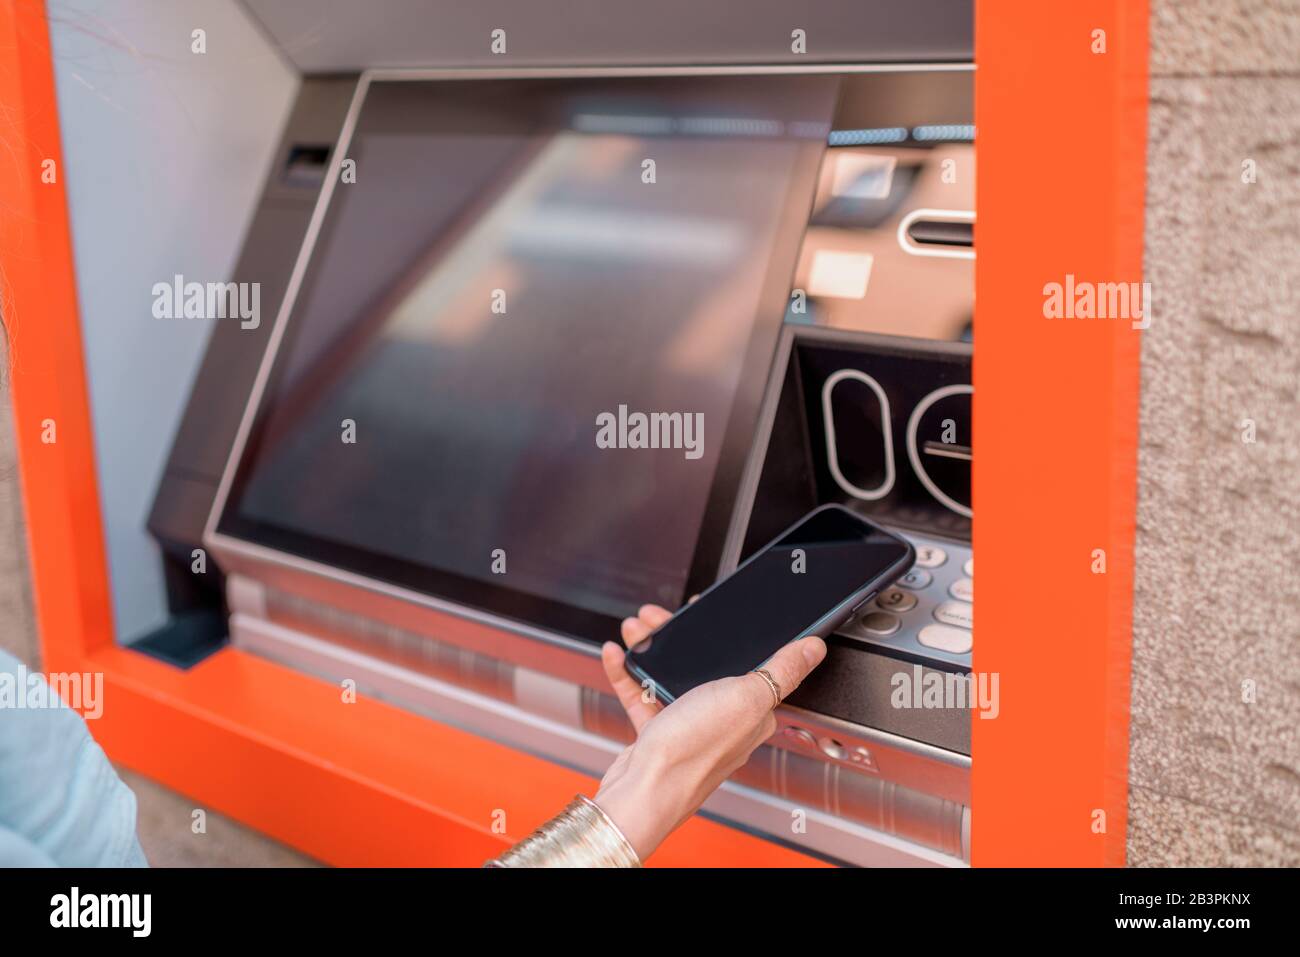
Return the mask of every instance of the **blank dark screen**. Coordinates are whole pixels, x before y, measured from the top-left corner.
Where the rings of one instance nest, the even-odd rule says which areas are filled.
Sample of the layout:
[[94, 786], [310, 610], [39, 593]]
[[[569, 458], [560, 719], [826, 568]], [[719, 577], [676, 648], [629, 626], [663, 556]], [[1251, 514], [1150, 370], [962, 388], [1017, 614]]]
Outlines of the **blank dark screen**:
[[[243, 519], [610, 615], [622, 615], [642, 601], [680, 604], [761, 301], [777, 225], [811, 195], [790, 195], [797, 167], [820, 155], [834, 97], [833, 79], [756, 77], [726, 84], [722, 104], [694, 79], [545, 83], [394, 83], [372, 87], [346, 155], [355, 162], [356, 181], [336, 187], [249, 445], [233, 507]], [[679, 449], [601, 449], [596, 442], [598, 415], [628, 410], [701, 415], [701, 455]]]

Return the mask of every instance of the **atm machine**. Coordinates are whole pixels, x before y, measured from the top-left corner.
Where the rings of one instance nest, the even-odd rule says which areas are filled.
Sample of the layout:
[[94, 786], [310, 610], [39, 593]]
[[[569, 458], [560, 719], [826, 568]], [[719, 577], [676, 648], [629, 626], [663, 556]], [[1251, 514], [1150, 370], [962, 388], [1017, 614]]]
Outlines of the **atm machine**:
[[[232, 279], [260, 283], [264, 317], [257, 329], [219, 323], [198, 373], [148, 523], [165, 554], [172, 619], [133, 647], [186, 668], [227, 642], [275, 661], [598, 776], [632, 736], [599, 666], [598, 649], [643, 602], [678, 607], [815, 505], [838, 501], [908, 535], [919, 549], [916, 567], [831, 638], [829, 658], [778, 712], [780, 730], [705, 806], [703, 814], [839, 862], [960, 866], [969, 859], [970, 711], [894, 706], [898, 683], [971, 671], [970, 437], [974, 190], [973, 77], [967, 40], [902, 63], [877, 49], [859, 61], [573, 66], [386, 67], [305, 75]], [[699, 450], [598, 448], [596, 416], [619, 411], [703, 413]], [[196, 548], [213, 558], [207, 575], [191, 571]]]

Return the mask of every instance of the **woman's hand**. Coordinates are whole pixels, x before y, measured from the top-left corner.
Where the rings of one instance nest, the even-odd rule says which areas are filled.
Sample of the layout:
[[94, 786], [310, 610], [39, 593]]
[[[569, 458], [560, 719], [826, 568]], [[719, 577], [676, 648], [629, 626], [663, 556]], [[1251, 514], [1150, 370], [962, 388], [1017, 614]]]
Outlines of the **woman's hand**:
[[[608, 678], [637, 733], [637, 740], [610, 765], [594, 800], [618, 826], [643, 861], [667, 835], [692, 814], [729, 775], [745, 763], [753, 751], [776, 731], [772, 688], [756, 673], [717, 680], [697, 687], [663, 708], [624, 669], [624, 649], [609, 641], [602, 648], [602, 660]], [[786, 696], [826, 657], [826, 644], [814, 635], [786, 645], [764, 665]], [[622, 623], [622, 639], [631, 648], [672, 615], [662, 607], [647, 605]]]

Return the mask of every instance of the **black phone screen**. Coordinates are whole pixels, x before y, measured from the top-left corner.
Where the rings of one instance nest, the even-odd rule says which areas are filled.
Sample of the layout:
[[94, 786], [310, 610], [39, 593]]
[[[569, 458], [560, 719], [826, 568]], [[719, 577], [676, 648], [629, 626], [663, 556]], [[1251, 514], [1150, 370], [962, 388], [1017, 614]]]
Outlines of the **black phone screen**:
[[760, 666], [785, 644], [811, 632], [820, 624], [839, 625], [854, 606], [905, 572], [913, 560], [912, 548], [906, 541], [837, 505], [814, 511], [673, 617], [627, 654], [632, 673], [652, 680], [663, 697], [674, 699], [697, 685], [723, 677], [742, 674]]

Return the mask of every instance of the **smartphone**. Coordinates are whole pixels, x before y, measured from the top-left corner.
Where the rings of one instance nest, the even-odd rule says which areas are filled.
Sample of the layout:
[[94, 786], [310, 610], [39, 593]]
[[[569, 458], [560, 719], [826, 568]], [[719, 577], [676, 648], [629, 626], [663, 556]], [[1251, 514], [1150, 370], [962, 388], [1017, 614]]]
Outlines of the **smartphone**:
[[743, 674], [761, 666], [786, 643], [813, 634], [826, 638], [880, 592], [909, 570], [916, 557], [910, 542], [834, 503], [815, 509], [682, 609], [628, 652], [624, 660], [627, 671], [643, 684], [648, 681], [661, 701], [671, 702], [694, 687], [719, 678]]

